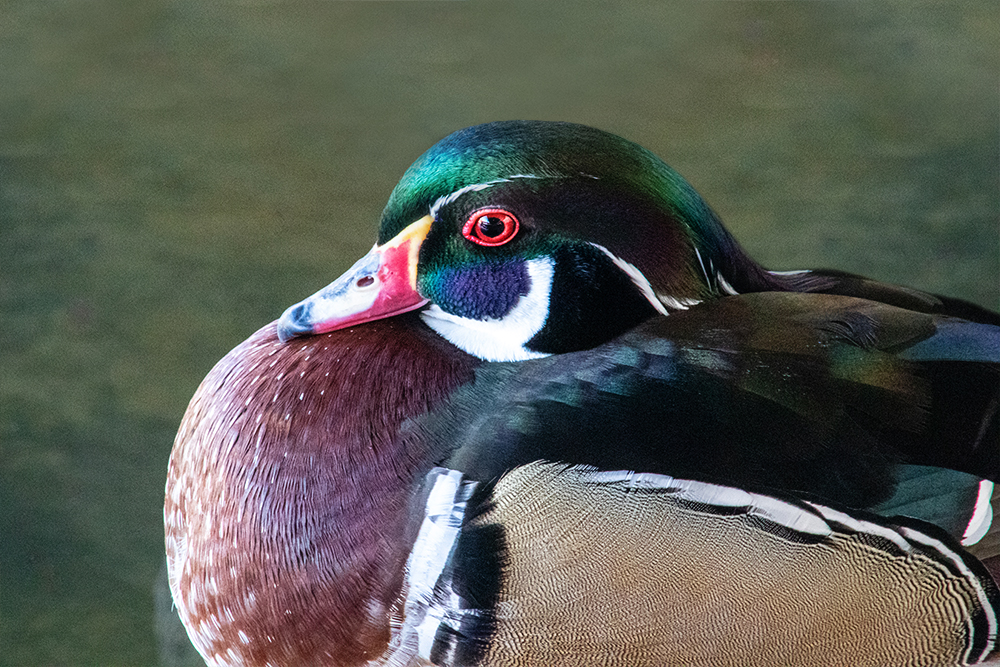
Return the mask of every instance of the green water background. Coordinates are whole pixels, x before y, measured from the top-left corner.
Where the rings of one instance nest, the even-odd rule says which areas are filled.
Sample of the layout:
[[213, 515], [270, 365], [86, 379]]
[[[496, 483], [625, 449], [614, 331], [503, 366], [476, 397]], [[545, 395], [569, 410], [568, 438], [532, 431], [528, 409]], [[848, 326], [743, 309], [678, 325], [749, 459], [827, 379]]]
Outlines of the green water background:
[[371, 246], [380, 209], [399, 174], [426, 148], [454, 129], [494, 119], [562, 119], [590, 124], [624, 135], [656, 151], [696, 185], [753, 255], [773, 269], [831, 266], [965, 298], [993, 308], [1000, 306], [1000, 18], [995, 1], [955, 3], [888, 2], [409, 2], [122, 0], [8, 0], [0, 6], [0, 665], [143, 665], [192, 663], [182, 643], [164, 647], [156, 641], [156, 583], [162, 564], [161, 502], [167, 457], [183, 409], [201, 378], [226, 351], [293, 303], [330, 281]]

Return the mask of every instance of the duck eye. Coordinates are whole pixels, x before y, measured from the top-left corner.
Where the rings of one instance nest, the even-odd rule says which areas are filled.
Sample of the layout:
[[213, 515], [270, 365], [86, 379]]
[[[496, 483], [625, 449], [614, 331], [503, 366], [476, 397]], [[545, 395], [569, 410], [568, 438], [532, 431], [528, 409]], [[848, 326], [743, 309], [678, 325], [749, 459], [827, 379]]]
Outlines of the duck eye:
[[465, 238], [477, 244], [485, 246], [497, 246], [505, 244], [515, 236], [519, 229], [519, 223], [516, 217], [509, 212], [502, 209], [490, 208], [480, 210], [473, 213], [463, 227], [462, 233]]

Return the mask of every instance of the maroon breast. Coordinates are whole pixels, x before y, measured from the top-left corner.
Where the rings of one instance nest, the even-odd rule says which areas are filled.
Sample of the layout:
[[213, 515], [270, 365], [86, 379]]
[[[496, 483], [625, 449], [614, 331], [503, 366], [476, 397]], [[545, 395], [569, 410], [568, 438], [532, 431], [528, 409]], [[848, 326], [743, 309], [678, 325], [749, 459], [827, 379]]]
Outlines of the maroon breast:
[[389, 641], [391, 608], [396, 599], [409, 546], [405, 538], [407, 505], [414, 486], [432, 466], [437, 453], [395, 437], [403, 420], [429, 410], [459, 385], [471, 379], [477, 361], [448, 345], [410, 316], [378, 321], [357, 328], [279, 343], [273, 324], [264, 327], [222, 359], [200, 385], [184, 416], [169, 463], [165, 507], [166, 545], [171, 587], [179, 613], [194, 643], [211, 664], [354, 665], [381, 655]]

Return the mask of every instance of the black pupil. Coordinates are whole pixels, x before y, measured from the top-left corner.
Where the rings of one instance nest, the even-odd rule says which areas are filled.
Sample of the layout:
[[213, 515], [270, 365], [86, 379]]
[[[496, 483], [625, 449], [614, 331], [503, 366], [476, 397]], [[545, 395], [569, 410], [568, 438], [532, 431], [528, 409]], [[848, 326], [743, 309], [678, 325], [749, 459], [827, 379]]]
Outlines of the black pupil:
[[501, 235], [504, 231], [505, 225], [501, 218], [489, 216], [484, 216], [480, 221], [478, 226], [481, 234], [486, 237], [490, 238], [494, 238]]

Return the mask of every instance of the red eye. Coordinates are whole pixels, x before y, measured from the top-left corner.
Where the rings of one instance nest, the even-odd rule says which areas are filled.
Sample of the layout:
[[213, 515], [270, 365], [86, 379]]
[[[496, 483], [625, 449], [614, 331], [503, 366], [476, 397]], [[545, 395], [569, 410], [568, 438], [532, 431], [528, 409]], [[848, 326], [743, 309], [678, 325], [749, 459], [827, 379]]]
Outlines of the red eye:
[[473, 213], [463, 227], [462, 234], [467, 239], [482, 246], [497, 246], [505, 244], [515, 236], [519, 229], [519, 222], [514, 215], [502, 209], [490, 208], [480, 210]]

